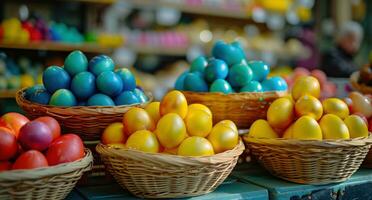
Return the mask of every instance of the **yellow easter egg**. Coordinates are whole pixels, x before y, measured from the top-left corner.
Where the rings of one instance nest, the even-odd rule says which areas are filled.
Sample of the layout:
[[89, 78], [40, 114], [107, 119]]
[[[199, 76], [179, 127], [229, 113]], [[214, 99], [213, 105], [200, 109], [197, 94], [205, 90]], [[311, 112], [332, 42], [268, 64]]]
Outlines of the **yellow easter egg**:
[[309, 76], [304, 76], [299, 78], [295, 81], [295, 82], [292, 89], [292, 98], [295, 100], [299, 99], [301, 96], [306, 95], [310, 95], [316, 98], [319, 98], [320, 96], [320, 86], [319, 82], [315, 77]]
[[286, 98], [279, 98], [274, 101], [269, 107], [268, 111], [267, 112], [267, 120], [270, 125], [271, 126], [277, 128], [285, 128], [287, 127], [293, 122], [294, 118], [294, 105], [292, 101], [290, 99]]
[[323, 137], [321, 128], [320, 127], [318, 123], [313, 117], [307, 116], [303, 116], [296, 120], [296, 121], [293, 126], [293, 130], [292, 137], [293, 139], [308, 140], [322, 140]]
[[210, 109], [206, 106], [202, 104], [194, 103], [196, 104], [192, 104], [188, 106], [188, 111], [193, 110], [201, 110], [206, 112], [207, 113], [212, 117], [212, 113]]
[[285, 131], [282, 137], [283, 138], [287, 139], [291, 139], [293, 136], [293, 128], [294, 128], [293, 124], [289, 126]]
[[155, 134], [147, 130], [139, 130], [130, 135], [126, 143], [126, 147], [130, 149], [134, 149], [146, 152], [155, 153], [159, 152], [159, 143]]
[[238, 143], [239, 141], [239, 134], [229, 127], [219, 125], [214, 127], [208, 137], [208, 139], [211, 143], [213, 147], [215, 153], [218, 153], [233, 149]]
[[124, 129], [125, 133], [129, 135], [139, 130], [148, 130], [153, 131], [155, 126], [155, 125], [150, 116], [144, 109], [136, 107], [133, 107], [123, 115], [123, 121]]
[[174, 90], [165, 95], [160, 103], [160, 115], [163, 116], [166, 114], [171, 113], [175, 113], [179, 115], [183, 119], [185, 118], [188, 111], [188, 106], [187, 101], [185, 97], [180, 91]]
[[190, 136], [196, 136], [205, 137], [211, 132], [213, 124], [211, 115], [204, 111], [195, 109], [190, 109], [192, 110], [189, 110], [184, 120], [185, 122], [187, 131]]
[[346, 103], [340, 99], [336, 98], [326, 98], [322, 103], [325, 115], [326, 114], [332, 114], [336, 115], [342, 119], [345, 119], [348, 115], [349, 117], [349, 111], [348, 107]]
[[320, 101], [316, 98], [312, 96], [308, 95], [303, 95], [296, 101], [295, 106], [295, 112], [298, 117], [304, 116], [305, 115], [313, 117], [315, 120], [319, 120], [322, 117], [323, 113], [323, 107]]
[[214, 151], [211, 143], [206, 139], [202, 137], [197, 136], [193, 136], [187, 138], [182, 142], [178, 148], [178, 150], [177, 154], [181, 156], [209, 156], [214, 155]]
[[186, 137], [186, 127], [183, 120], [182, 119], [178, 114], [174, 113], [169, 113], [160, 118], [158, 122], [157, 127], [155, 132], [159, 140], [160, 144], [164, 147], [168, 149], [171, 149], [177, 147]]
[[237, 127], [233, 121], [229, 120], [223, 120], [219, 122], [213, 127], [220, 126], [225, 126], [231, 128], [234, 132], [238, 133], [238, 131]]
[[160, 102], [152, 102], [148, 104], [145, 108], [146, 111], [149, 115], [155, 124], [157, 124], [157, 123], [160, 118], [160, 114], [159, 110], [160, 106]]
[[344, 122], [348, 128], [350, 136], [350, 138], [367, 137], [369, 133], [368, 132], [368, 128], [366, 124], [362, 118], [357, 115], [350, 115], [344, 119]]
[[332, 114], [325, 114], [321, 119], [319, 123], [322, 130], [324, 140], [325, 139], [349, 139], [350, 137], [349, 131], [346, 125], [342, 120], [341, 118], [336, 115]]
[[260, 120], [256, 120], [251, 126], [249, 130], [249, 137], [260, 138], [278, 138], [278, 134], [274, 131], [267, 121], [262, 119], [258, 119]]
[[102, 134], [101, 139], [102, 143], [105, 144], [106, 144], [125, 143], [126, 137], [126, 136], [124, 132], [123, 124], [120, 122], [115, 122], [106, 127]]

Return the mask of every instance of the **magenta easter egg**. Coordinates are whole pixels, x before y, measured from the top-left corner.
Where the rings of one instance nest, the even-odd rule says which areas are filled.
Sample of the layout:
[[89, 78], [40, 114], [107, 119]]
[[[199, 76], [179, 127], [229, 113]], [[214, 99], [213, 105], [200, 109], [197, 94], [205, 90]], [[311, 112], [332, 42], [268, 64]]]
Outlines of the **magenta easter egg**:
[[47, 125], [42, 122], [36, 121], [31, 121], [24, 125], [20, 130], [19, 137], [19, 141], [24, 150], [28, 150], [30, 149], [42, 151], [47, 149], [51, 143], [53, 139], [53, 135], [50, 129]]

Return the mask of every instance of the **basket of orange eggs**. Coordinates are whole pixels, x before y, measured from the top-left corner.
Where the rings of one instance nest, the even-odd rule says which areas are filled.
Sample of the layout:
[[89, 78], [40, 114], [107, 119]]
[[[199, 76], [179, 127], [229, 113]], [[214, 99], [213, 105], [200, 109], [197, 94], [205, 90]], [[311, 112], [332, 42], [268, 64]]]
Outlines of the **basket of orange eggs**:
[[174, 90], [165, 95], [161, 102], [153, 102], [144, 108], [133, 108], [124, 114], [122, 123], [115, 123], [108, 126], [103, 133], [101, 143], [97, 145], [96, 149], [105, 165], [107, 170], [111, 173], [118, 183], [136, 196], [144, 198], [170, 198], [196, 196], [208, 193], [217, 188], [227, 177], [236, 164], [239, 156], [244, 151], [244, 144], [240, 141], [237, 128], [233, 122], [229, 120], [221, 121], [213, 126], [212, 113], [207, 107], [201, 104], [188, 104], [186, 98], [181, 92]]
[[319, 82], [314, 77], [308, 76], [297, 79], [292, 89], [292, 95], [275, 100], [270, 106], [267, 113], [267, 120], [261, 119], [254, 122], [251, 127], [248, 134], [243, 137], [253, 156], [261, 164], [272, 174], [280, 178], [297, 183], [312, 184], [325, 184], [345, 181], [360, 167], [370, 148], [372, 140], [365, 122], [359, 115], [350, 115], [348, 105], [340, 99], [336, 98], [326, 98], [322, 102], [318, 99], [320, 92]]
[[249, 128], [255, 120], [265, 118], [267, 109], [272, 101], [287, 94], [287, 84], [285, 80], [278, 76], [268, 77], [270, 70], [270, 66], [263, 61], [252, 60], [248, 62], [244, 51], [238, 42], [234, 42], [230, 44], [219, 41], [214, 44], [211, 53], [212, 57], [208, 58], [201, 56], [197, 57], [190, 65], [190, 69], [181, 74], [176, 81], [175, 85], [175, 89], [182, 91], [189, 103], [198, 103], [203, 104], [209, 107], [214, 115], [213, 119], [215, 123], [222, 120], [227, 119], [231, 120], [236, 124], [239, 129]]

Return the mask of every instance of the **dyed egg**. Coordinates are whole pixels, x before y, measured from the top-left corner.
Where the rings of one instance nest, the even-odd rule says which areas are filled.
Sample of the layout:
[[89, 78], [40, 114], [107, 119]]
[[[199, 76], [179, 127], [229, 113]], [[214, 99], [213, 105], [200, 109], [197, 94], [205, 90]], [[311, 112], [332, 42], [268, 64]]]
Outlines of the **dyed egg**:
[[202, 73], [204, 73], [204, 71], [206, 67], [208, 64], [208, 63], [207, 59], [203, 56], [200, 56], [193, 60], [193, 62], [191, 64], [190, 68], [190, 72], [194, 72], [198, 71]]
[[71, 90], [74, 94], [76, 98], [81, 99], [83, 100], [88, 98], [94, 94], [96, 90], [95, 76], [92, 73], [85, 71], [77, 74], [76, 74], [72, 80], [71, 85]]
[[81, 72], [83, 72], [87, 70], [88, 66], [88, 62], [86, 57], [81, 51], [77, 50], [76, 50], [72, 52], [65, 58], [64, 65], [64, 69], [71, 75], [69, 76], [73, 76]]
[[174, 113], [169, 113], [165, 115], [158, 121], [158, 123], [155, 132], [158, 138], [161, 145], [166, 148], [169, 149], [176, 147], [186, 138], [186, 127], [183, 120], [178, 114]]
[[108, 96], [104, 94], [98, 93], [99, 94], [95, 94], [88, 99], [86, 103], [87, 106], [115, 106], [115, 104], [113, 100]]
[[251, 69], [253, 73], [253, 75], [252, 80], [260, 82], [266, 79], [267, 76], [270, 72], [270, 68], [265, 62], [261, 61], [249, 61], [248, 64]]
[[219, 126], [223, 126], [227, 127], [231, 129], [238, 134], [238, 130], [237, 127], [233, 121], [229, 120], [223, 120], [219, 122], [213, 127]]
[[368, 137], [368, 129], [367, 125], [361, 117], [357, 115], [350, 115], [344, 119], [344, 122], [348, 128], [350, 136], [350, 138], [367, 137]]
[[300, 99], [299, 98], [302, 96], [306, 94], [313, 96], [316, 98], [319, 98], [320, 96], [320, 85], [317, 79], [311, 76], [305, 76], [297, 79], [294, 84], [292, 90], [292, 96], [294, 100]]
[[149, 115], [155, 124], [157, 124], [157, 123], [160, 118], [160, 111], [159, 113], [160, 106], [160, 102], [152, 102], [148, 104], [145, 108], [146, 111]]
[[123, 87], [123, 83], [121, 78], [118, 75], [111, 71], [104, 71], [97, 77], [96, 82], [97, 87], [99, 91], [103, 93], [112, 97], [114, 97], [118, 95], [122, 92]]
[[125, 91], [123, 92], [115, 98], [115, 104], [118, 105], [129, 105], [136, 104], [140, 103], [140, 99], [138, 98], [134, 92], [130, 91]]
[[126, 147], [130, 149], [134, 149], [139, 150], [145, 152], [155, 153], [159, 152], [159, 147], [160, 147], [159, 143], [155, 134], [147, 130], [139, 130], [130, 135], [126, 143]]
[[36, 85], [34, 86], [29, 88], [25, 91], [25, 95], [26, 99], [31, 100], [29, 101], [37, 103], [41, 104], [46, 105], [49, 103], [51, 96], [51, 94], [45, 89], [43, 85]]
[[209, 91], [212, 92], [220, 92], [225, 94], [229, 94], [233, 92], [233, 91], [230, 85], [226, 80], [222, 79], [218, 79], [216, 80], [211, 84], [210, 89]]
[[350, 137], [349, 131], [348, 128], [341, 118], [336, 115], [332, 114], [325, 114], [321, 119], [319, 123], [320, 126], [323, 134], [323, 138], [326, 139], [349, 139]]
[[101, 139], [102, 143], [105, 144], [125, 143], [126, 137], [126, 136], [124, 132], [123, 125], [121, 122], [115, 122], [113, 123], [112, 123], [105, 128], [102, 134]]
[[203, 78], [201, 78], [198, 74], [194, 73], [189, 73], [185, 75], [184, 81], [183, 90], [189, 91], [200, 92], [207, 92], [208, 90], [208, 86], [206, 82], [205, 82]]
[[165, 95], [160, 103], [160, 115], [162, 116], [168, 113], [175, 113], [182, 117], [180, 118], [185, 118], [188, 111], [188, 106], [187, 101], [185, 97], [180, 91], [174, 90]]
[[285, 128], [287, 127], [293, 122], [294, 118], [294, 105], [292, 101], [287, 98], [279, 98], [272, 102], [272, 103], [269, 107], [267, 113], [267, 120], [270, 125], [271, 126], [275, 128]]
[[341, 118], [341, 119], [345, 119], [348, 115], [349, 117], [349, 111], [348, 107], [346, 103], [340, 99], [336, 98], [327, 98], [322, 102], [323, 110], [324, 108], [324, 113], [329, 114], [334, 114]]
[[200, 110], [192, 109], [194, 110], [189, 110], [184, 121], [186, 125], [187, 133], [191, 136], [197, 136], [204, 137], [208, 136], [208, 135], [212, 129], [213, 122], [212, 121], [212, 116], [208, 114], [208, 113], [201, 110]]
[[205, 112], [212, 117], [212, 113], [210, 109], [206, 106], [202, 104], [194, 103], [195, 104], [190, 104], [188, 107], [188, 112], [190, 112], [192, 110], [200, 110]]
[[247, 64], [245, 51], [244, 50], [240, 43], [237, 41], [235, 41], [231, 43], [232, 46], [236, 48], [236, 50], [240, 52], [241, 56], [242, 54], [243, 56], [240, 62], [238, 63]]
[[139, 102], [139, 103], [143, 103], [148, 101], [149, 100], [148, 98], [143, 91], [137, 88], [135, 88], [134, 91], [134, 93], [137, 98]]
[[294, 125], [293, 124], [291, 125], [285, 130], [283, 135], [282, 138], [289, 139], [291, 139], [293, 136], [293, 129]]
[[50, 99], [49, 105], [58, 106], [76, 106], [77, 102], [75, 97], [71, 91], [66, 89], [60, 89], [53, 93], [53, 94]]
[[227, 77], [229, 70], [227, 65], [223, 60], [217, 59], [212, 59], [208, 61], [208, 64], [205, 70], [204, 74], [205, 78], [208, 82], [212, 82], [217, 79], [224, 79]]
[[273, 77], [272, 77], [263, 81], [261, 84], [263, 88], [263, 91], [286, 91], [288, 88], [287, 84], [284, 79], [280, 77], [275, 76]]
[[306, 115], [309, 116], [313, 117], [315, 120], [319, 120], [322, 117], [323, 113], [323, 107], [321, 102], [316, 98], [312, 96], [308, 95], [304, 95], [297, 100], [295, 104], [295, 112], [298, 117]]
[[105, 55], [98, 55], [100, 56], [96, 56], [90, 60], [89, 65], [89, 71], [90, 71], [96, 76], [100, 75], [102, 72], [109, 71], [113, 71], [115, 66], [113, 60], [109, 57]]
[[128, 111], [124, 114], [123, 118], [124, 130], [127, 135], [129, 135], [137, 131], [142, 130], [148, 130], [153, 131], [155, 127], [154, 123], [149, 115], [144, 109], [136, 107], [133, 107]]
[[244, 86], [252, 80], [252, 78], [253, 74], [251, 69], [247, 65], [241, 64], [234, 64], [229, 70], [228, 80], [232, 87], [242, 87]]
[[224, 152], [224, 151], [233, 149], [238, 143], [239, 141], [239, 134], [229, 127], [223, 126], [214, 126], [212, 130], [208, 137], [208, 139], [211, 143], [215, 152], [215, 153], [219, 153]]
[[227, 44], [222, 41], [217, 41], [213, 47], [212, 49], [212, 53], [213, 57], [220, 59], [224, 61], [229, 65], [232, 65], [241, 62], [241, 61], [245, 56], [241, 51], [238, 47], [237, 49], [234, 45]]
[[212, 144], [206, 139], [202, 137], [194, 136], [193, 137], [189, 137], [184, 140], [180, 145], [178, 148], [177, 155], [184, 156], [209, 156], [214, 155], [214, 152]]
[[278, 135], [272, 128], [266, 120], [260, 119], [258, 120], [256, 120], [251, 126], [249, 130], [249, 137], [260, 138], [276, 138], [280, 137]]
[[134, 76], [129, 69], [125, 68], [122, 68], [115, 71], [118, 76], [122, 79], [123, 85], [123, 90], [126, 91], [131, 91], [135, 89], [136, 85], [136, 81]]
[[177, 90], [184, 90], [184, 81], [186, 76], [189, 72], [188, 70], [184, 72], [183, 72], [177, 79], [175, 83], [174, 88]]
[[251, 81], [249, 82], [244, 86], [240, 89], [240, 92], [263, 92], [263, 89], [260, 83], [256, 81]]
[[71, 80], [69, 75], [63, 68], [56, 66], [49, 66], [43, 73], [43, 78], [42, 76], [44, 88], [45, 87], [48, 91], [48, 92], [53, 93], [58, 90], [61, 89], [68, 89], [70, 86], [70, 82]]
[[309, 140], [322, 140], [323, 137], [321, 128], [320, 127], [317, 121], [313, 118], [309, 116], [303, 116], [296, 120], [296, 121], [293, 125], [292, 139]]

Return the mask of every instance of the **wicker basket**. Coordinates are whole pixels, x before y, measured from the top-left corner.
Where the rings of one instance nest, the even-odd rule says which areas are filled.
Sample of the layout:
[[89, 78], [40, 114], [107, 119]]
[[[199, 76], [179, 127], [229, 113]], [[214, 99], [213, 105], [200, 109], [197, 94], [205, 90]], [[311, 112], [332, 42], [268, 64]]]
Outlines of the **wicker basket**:
[[364, 94], [372, 94], [372, 87], [370, 87], [366, 85], [358, 83], [359, 78], [359, 74], [360, 72], [358, 71], [356, 72], [354, 72], [350, 77], [350, 81], [353, 88], [358, 91]]
[[257, 92], [247, 93], [249, 92], [241, 93], [226, 94], [220, 93], [214, 93], [196, 92], [182, 91], [186, 98], [189, 104], [196, 103], [200, 103], [205, 105], [209, 107], [213, 114], [213, 119], [214, 123], [227, 119], [232, 120], [236, 124], [239, 129], [249, 128], [252, 123], [256, 120], [266, 118], [266, 113], [269, 106], [275, 99], [285, 96], [288, 92]]
[[63, 107], [53, 106], [47, 105], [43, 105], [35, 103], [29, 101], [24, 98], [24, 93], [25, 89], [19, 90], [16, 95], [16, 100], [18, 104], [26, 113], [31, 119], [47, 115], [55, 118], [62, 126], [65, 132], [71, 132], [77, 134], [84, 140], [99, 140], [102, 132], [108, 125], [114, 122], [121, 122], [124, 113], [128, 111], [130, 108], [135, 106], [140, 107], [145, 107], [148, 103], [152, 101], [152, 95], [148, 93], [149, 101], [142, 104], [131, 105], [125, 106], [85, 106]]
[[186, 157], [156, 153], [147, 153], [139, 151], [127, 149], [121, 149], [111, 148], [105, 145], [98, 144], [96, 148], [105, 164], [107, 170], [113, 175], [116, 180], [122, 187], [127, 189], [136, 196], [144, 198], [171, 198], [196, 196], [208, 193], [216, 189], [227, 177], [235, 166], [240, 155], [244, 149], [244, 145], [241, 141], [234, 149], [218, 154], [212, 156], [200, 157]]
[[50, 167], [31, 170], [19, 170], [0, 172], [0, 199], [3, 200], [9, 199], [36, 200], [52, 200], [63, 199], [67, 196], [84, 173], [92, 168], [92, 155], [90, 150], [86, 149], [86, 153], [85, 157], [77, 161], [72, 162]]
[[310, 184], [317, 185], [340, 182], [347, 180], [353, 173], [357, 171], [367, 154], [372, 143], [372, 138], [359, 138], [348, 140], [335, 140], [309, 141], [289, 139], [258, 139], [245, 136], [244, 139], [253, 156], [273, 175], [288, 181], [304, 184]]

